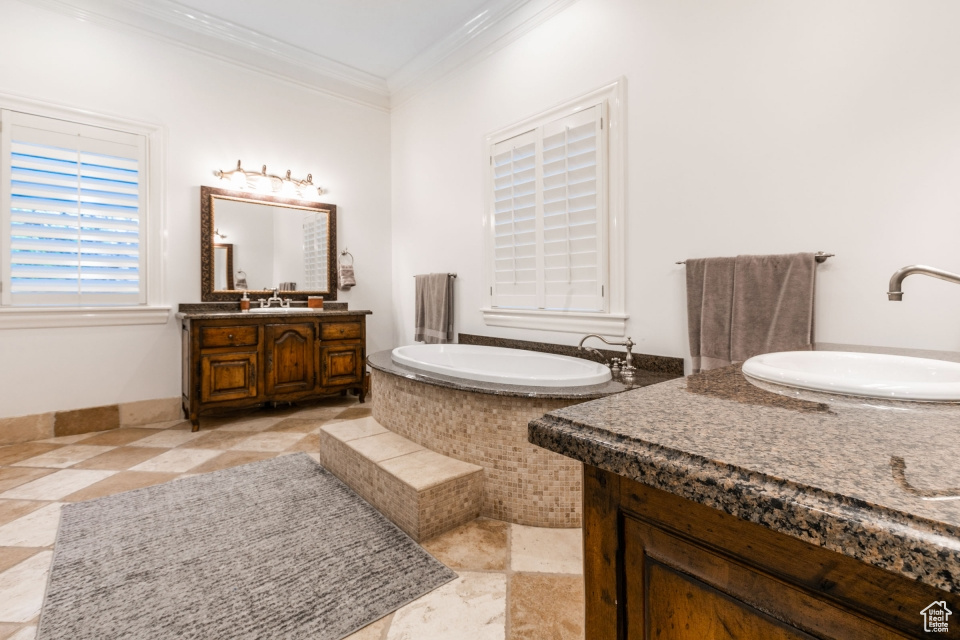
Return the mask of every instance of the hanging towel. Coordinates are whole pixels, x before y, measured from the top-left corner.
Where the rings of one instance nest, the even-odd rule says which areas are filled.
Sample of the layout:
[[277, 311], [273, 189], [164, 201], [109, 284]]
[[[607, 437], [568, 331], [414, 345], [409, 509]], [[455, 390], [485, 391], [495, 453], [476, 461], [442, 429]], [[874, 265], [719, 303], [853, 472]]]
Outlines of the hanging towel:
[[720, 258], [690, 259], [686, 260], [686, 277], [689, 339], [692, 358], [693, 373], [725, 366], [731, 364], [730, 341], [735, 266], [736, 258]]
[[793, 254], [737, 257], [734, 289], [731, 343], [731, 357], [734, 362], [741, 362], [755, 355], [780, 351], [811, 350], [814, 342], [814, 305], [816, 264], [814, 253]]
[[798, 254], [697, 259], [687, 259], [687, 286], [688, 332], [694, 373], [716, 368], [743, 361], [755, 355], [778, 351], [811, 349], [814, 341], [815, 258], [813, 253]]
[[353, 264], [346, 264], [341, 261], [338, 264], [338, 286], [340, 290], [348, 290], [356, 285], [354, 273], [354, 268]]
[[454, 335], [454, 279], [446, 273], [416, 274], [415, 327], [414, 340], [430, 344], [452, 343]]

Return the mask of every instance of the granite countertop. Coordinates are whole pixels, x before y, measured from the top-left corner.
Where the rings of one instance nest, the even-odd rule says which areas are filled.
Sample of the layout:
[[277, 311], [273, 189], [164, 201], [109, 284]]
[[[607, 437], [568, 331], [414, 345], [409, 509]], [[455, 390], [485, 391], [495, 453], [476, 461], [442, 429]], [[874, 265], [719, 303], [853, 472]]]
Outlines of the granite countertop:
[[319, 316], [323, 317], [373, 314], [368, 310], [341, 310], [313, 309], [304, 307], [289, 311], [279, 311], [248, 313], [237, 310], [229, 311], [225, 310], [211, 311], [180, 311], [175, 316], [179, 320], [219, 319], [245, 317], [280, 317]]
[[[910, 403], [805, 393], [803, 399], [778, 395], [750, 384], [736, 365], [553, 411], [529, 424], [529, 440], [534, 444], [794, 537], [951, 592], [960, 592], [960, 426], [960, 404]], [[926, 352], [919, 355], [960, 361], [960, 354]], [[844, 348], [870, 352], [878, 349]]]
[[384, 350], [368, 356], [367, 363], [376, 370], [437, 386], [486, 394], [519, 397], [589, 400], [624, 392], [630, 389], [656, 384], [677, 377], [669, 374], [639, 370], [630, 384], [620, 381], [613, 380], [600, 384], [575, 387], [552, 387], [509, 385], [452, 377], [411, 368], [393, 362], [390, 350]]

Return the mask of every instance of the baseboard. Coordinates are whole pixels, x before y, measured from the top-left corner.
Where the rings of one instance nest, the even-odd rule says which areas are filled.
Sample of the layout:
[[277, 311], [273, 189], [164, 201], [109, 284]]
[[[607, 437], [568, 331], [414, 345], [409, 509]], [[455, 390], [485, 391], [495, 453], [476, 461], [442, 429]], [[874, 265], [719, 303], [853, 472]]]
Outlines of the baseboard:
[[0, 418], [0, 445], [4, 445], [63, 436], [74, 435], [153, 423], [182, 419], [181, 398], [175, 397], [116, 404], [65, 411], [61, 411], [6, 418]]

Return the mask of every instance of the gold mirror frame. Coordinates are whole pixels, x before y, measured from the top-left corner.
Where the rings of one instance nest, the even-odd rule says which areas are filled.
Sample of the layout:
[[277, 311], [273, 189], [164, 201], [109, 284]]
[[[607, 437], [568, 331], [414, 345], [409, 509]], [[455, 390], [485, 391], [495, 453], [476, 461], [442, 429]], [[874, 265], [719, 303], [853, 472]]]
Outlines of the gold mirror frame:
[[297, 300], [304, 300], [309, 296], [321, 296], [326, 300], [332, 301], [337, 299], [337, 276], [336, 205], [267, 195], [201, 186], [201, 300], [205, 302], [212, 301], [226, 302], [239, 300], [245, 291], [252, 300], [272, 296], [272, 290], [215, 290], [214, 230], [215, 226], [214, 198], [220, 198], [257, 203], [303, 210], [324, 211], [328, 212], [328, 220], [327, 291], [287, 291], [282, 293], [282, 297]]

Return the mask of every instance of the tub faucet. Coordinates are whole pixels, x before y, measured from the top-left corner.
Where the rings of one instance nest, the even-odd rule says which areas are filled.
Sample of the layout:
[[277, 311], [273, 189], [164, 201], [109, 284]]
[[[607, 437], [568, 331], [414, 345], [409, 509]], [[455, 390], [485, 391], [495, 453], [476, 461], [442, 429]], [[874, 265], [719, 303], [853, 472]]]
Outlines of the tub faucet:
[[622, 375], [626, 377], [632, 377], [636, 369], [633, 362], [632, 348], [635, 344], [629, 336], [624, 342], [610, 342], [601, 336], [594, 334], [589, 334], [580, 340], [578, 347], [578, 351], [587, 351], [595, 354], [601, 357], [607, 366], [611, 366], [605, 357], [596, 349], [584, 346], [584, 342], [590, 338], [596, 338], [611, 346], [625, 346], [627, 354], [623, 365], [620, 369]]
[[920, 274], [941, 279], [958, 284], [960, 284], [960, 274], [956, 274], [939, 269], [922, 265], [914, 265], [904, 267], [895, 272], [890, 280], [888, 292], [888, 299], [891, 301], [902, 301], [902, 283], [905, 278], [913, 274]]

